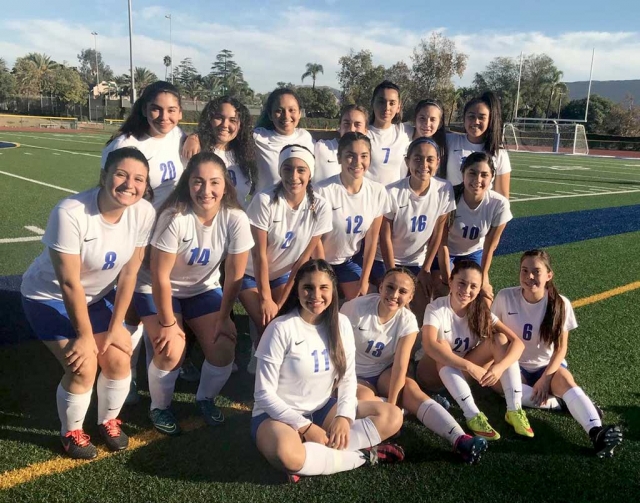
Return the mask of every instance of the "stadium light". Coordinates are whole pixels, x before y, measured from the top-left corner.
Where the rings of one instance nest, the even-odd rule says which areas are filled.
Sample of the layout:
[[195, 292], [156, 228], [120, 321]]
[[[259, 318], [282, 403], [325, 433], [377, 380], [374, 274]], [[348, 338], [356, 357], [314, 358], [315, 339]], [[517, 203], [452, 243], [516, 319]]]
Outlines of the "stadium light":
[[97, 49], [97, 39], [98, 33], [94, 31], [90, 33], [94, 36], [94, 49], [95, 53], [96, 69], [96, 84], [98, 87], [98, 92], [99, 90], [99, 86], [100, 82], [99, 77], [98, 54]]
[[128, 0], [128, 6], [129, 28], [129, 34], [130, 56], [130, 62], [131, 84], [131, 95], [132, 99], [131, 102], [132, 106], [136, 99], [135, 78], [133, 60], [132, 30], [132, 4], [131, 0]]
[[170, 28], [169, 32], [170, 36], [170, 63], [171, 81], [172, 85], [174, 83], [173, 68], [172, 44], [172, 18], [171, 14], [165, 15], [165, 16], [169, 21]]

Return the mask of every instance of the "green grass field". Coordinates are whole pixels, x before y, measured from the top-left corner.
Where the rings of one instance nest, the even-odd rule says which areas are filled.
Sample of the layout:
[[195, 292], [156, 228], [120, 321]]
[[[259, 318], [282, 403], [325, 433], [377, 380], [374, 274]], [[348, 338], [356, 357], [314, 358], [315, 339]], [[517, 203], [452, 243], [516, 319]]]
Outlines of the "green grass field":
[[[587, 435], [569, 415], [532, 411], [528, 413], [537, 437], [529, 441], [517, 437], [503, 419], [504, 400], [492, 393], [476, 389], [477, 402], [504, 439], [492, 444], [478, 466], [461, 465], [446, 444], [412, 419], [407, 420], [399, 440], [408, 456], [402, 465], [362, 469], [328, 477], [310, 478], [292, 486], [262, 459], [249, 438], [252, 377], [243, 370], [233, 375], [223, 391], [227, 422], [219, 429], [207, 428], [197, 416], [194, 400], [196, 386], [179, 380], [174, 405], [188, 432], [177, 438], [164, 438], [152, 431], [147, 415], [149, 399], [144, 378], [139, 382], [144, 397], [139, 405], [124, 409], [121, 416], [132, 439], [130, 450], [116, 454], [103, 453], [93, 462], [75, 462], [61, 457], [54, 395], [61, 370], [42, 344], [35, 342], [0, 346], [0, 502], [5, 502], [252, 501], [287, 502], [388, 501], [633, 501], [640, 492], [640, 350], [636, 339], [640, 320], [640, 288], [575, 308], [580, 327], [572, 332], [567, 361], [577, 381], [604, 410], [606, 423], [621, 423], [626, 441], [611, 460], [593, 457]], [[100, 152], [107, 136], [90, 134], [18, 133], [1, 131], [0, 140], [20, 142], [21, 148], [0, 150], [0, 276], [20, 275], [42, 249], [37, 237], [55, 203], [73, 191], [81, 191], [97, 184]], [[512, 153], [512, 211], [516, 217], [548, 215], [550, 225], [556, 213], [640, 204], [640, 161]], [[559, 290], [574, 301], [640, 281], [640, 231], [626, 233], [550, 247]], [[491, 281], [496, 290], [517, 283], [519, 253], [495, 257]], [[98, 444], [94, 404], [84, 425]], [[240, 344], [239, 366], [247, 362], [247, 340]], [[453, 415], [462, 421], [461, 410], [452, 408]]]

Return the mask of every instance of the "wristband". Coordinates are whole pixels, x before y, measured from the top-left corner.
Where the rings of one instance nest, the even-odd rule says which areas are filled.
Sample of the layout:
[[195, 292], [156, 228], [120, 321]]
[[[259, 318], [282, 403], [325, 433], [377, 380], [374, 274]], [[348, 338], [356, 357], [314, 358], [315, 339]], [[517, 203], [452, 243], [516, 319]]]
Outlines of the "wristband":
[[310, 423], [304, 431], [305, 432], [300, 433], [300, 435], [304, 440], [304, 437], [309, 430], [313, 424], [314, 423]]
[[163, 325], [159, 319], [158, 320], [159, 325], [164, 328], [168, 328], [173, 326], [177, 324], [177, 319], [174, 318], [174, 322], [168, 325]]

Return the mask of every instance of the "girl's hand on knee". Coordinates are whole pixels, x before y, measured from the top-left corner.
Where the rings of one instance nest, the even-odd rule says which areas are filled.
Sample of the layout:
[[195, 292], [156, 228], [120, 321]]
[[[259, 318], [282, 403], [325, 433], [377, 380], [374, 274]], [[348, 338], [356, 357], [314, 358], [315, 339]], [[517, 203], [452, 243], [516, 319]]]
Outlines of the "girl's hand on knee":
[[350, 427], [350, 423], [347, 418], [340, 416], [336, 416], [333, 420], [327, 432], [328, 438], [327, 446], [332, 448], [341, 450], [346, 448], [349, 441]]
[[485, 387], [489, 387], [495, 385], [499, 380], [503, 372], [498, 368], [492, 365], [486, 371], [482, 378], [479, 382], [481, 386]]
[[479, 383], [481, 383], [483, 378], [487, 372], [485, 369], [479, 366], [472, 363], [470, 363], [468, 368], [466, 369], [467, 371], [471, 376], [471, 377]]
[[158, 335], [153, 343], [154, 347], [156, 353], [161, 354], [163, 353], [168, 359], [176, 350], [175, 346], [179, 339], [185, 340], [185, 334], [177, 323], [168, 327], [161, 327]]
[[329, 440], [325, 431], [320, 427], [312, 423], [311, 425], [302, 436], [303, 441], [310, 442], [318, 443], [322, 445], [327, 445]]
[[549, 397], [550, 386], [551, 378], [547, 376], [543, 376], [534, 384], [532, 393], [531, 397], [535, 404], [540, 405], [545, 403]]
[[215, 343], [220, 336], [228, 337], [235, 345], [237, 338], [237, 329], [234, 323], [229, 316], [222, 318], [218, 318], [214, 326], [213, 333], [213, 342]]
[[79, 337], [75, 339], [71, 339], [66, 347], [65, 357], [70, 371], [79, 375], [83, 373], [83, 365], [90, 359], [95, 358], [98, 353], [98, 349], [94, 337]]
[[123, 325], [117, 324], [114, 327], [103, 335], [97, 338], [97, 345], [100, 355], [104, 355], [110, 346], [112, 346], [122, 351], [129, 356], [131, 356], [133, 351], [131, 341], [131, 334], [125, 328]]

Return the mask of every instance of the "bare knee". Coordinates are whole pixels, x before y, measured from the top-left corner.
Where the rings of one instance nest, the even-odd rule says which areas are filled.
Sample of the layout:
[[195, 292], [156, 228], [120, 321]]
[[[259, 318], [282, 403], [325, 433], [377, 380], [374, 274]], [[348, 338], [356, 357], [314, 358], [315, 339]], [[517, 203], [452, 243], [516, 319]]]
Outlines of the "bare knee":
[[[226, 336], [219, 336], [215, 343], [206, 346], [205, 355], [206, 360], [215, 366], [219, 366], [220, 367], [228, 365], [234, 360], [236, 343], [233, 340]], [[205, 348], [205, 345], [201, 346]]]
[[130, 356], [115, 347], [110, 347], [105, 354], [99, 357], [99, 362], [102, 372], [104, 372], [106, 377], [113, 379], [124, 379], [130, 374], [131, 362]]
[[281, 443], [276, 450], [275, 456], [279, 465], [279, 467], [285, 471], [293, 473], [300, 471], [302, 468], [306, 459], [306, 451], [304, 448], [300, 449], [292, 449], [283, 443]]

